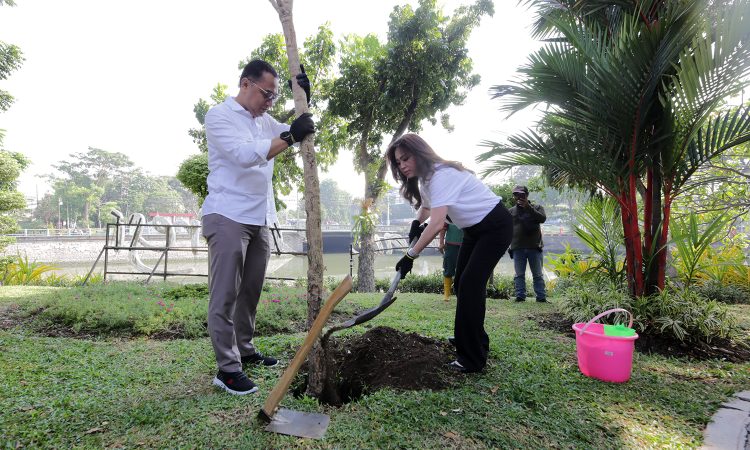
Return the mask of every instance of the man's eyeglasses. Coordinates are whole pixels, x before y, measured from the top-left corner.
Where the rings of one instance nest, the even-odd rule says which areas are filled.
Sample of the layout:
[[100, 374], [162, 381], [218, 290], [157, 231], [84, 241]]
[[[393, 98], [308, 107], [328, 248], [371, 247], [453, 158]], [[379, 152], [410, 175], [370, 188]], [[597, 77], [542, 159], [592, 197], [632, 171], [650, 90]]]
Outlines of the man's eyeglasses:
[[276, 93], [262, 88], [252, 81], [253, 80], [248, 79], [249, 83], [250, 83], [260, 90], [262, 94], [267, 101], [275, 102], [278, 98], [280, 96]]

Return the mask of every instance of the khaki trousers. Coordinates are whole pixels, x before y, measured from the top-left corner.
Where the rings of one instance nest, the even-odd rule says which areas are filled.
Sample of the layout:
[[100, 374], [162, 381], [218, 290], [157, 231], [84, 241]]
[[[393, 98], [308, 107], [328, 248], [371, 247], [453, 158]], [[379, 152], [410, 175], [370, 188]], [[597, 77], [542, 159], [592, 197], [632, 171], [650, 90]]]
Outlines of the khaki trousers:
[[209, 288], [208, 327], [219, 370], [226, 372], [238, 372], [242, 370], [241, 357], [254, 354], [256, 350], [253, 345], [256, 311], [262, 288], [270, 252], [268, 230], [266, 226], [240, 224], [219, 214], [208, 214], [202, 218], [203, 226], [203, 234], [208, 243], [209, 257]]

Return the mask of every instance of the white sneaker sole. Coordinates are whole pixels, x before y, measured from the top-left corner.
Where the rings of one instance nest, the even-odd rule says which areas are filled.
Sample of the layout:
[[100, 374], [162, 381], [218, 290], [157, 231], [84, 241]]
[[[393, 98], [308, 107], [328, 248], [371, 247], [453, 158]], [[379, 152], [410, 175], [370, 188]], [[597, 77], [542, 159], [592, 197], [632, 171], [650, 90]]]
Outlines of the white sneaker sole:
[[212, 384], [224, 390], [233, 395], [245, 395], [254, 393], [258, 391], [258, 387], [256, 386], [249, 390], [245, 391], [237, 391], [232, 389], [227, 386], [216, 376], [213, 380]]

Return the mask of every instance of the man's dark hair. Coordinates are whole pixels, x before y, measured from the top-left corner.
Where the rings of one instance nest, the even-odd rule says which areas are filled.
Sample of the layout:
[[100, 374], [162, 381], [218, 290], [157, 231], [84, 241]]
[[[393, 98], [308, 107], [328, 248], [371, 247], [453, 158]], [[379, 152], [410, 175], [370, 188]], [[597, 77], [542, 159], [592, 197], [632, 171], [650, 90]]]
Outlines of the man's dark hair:
[[244, 68], [240, 77], [240, 85], [243, 78], [248, 78], [254, 81], [259, 81], [265, 71], [271, 74], [276, 78], [278, 78], [278, 75], [274, 68], [267, 62], [263, 60], [259, 59], [254, 59], [249, 62]]

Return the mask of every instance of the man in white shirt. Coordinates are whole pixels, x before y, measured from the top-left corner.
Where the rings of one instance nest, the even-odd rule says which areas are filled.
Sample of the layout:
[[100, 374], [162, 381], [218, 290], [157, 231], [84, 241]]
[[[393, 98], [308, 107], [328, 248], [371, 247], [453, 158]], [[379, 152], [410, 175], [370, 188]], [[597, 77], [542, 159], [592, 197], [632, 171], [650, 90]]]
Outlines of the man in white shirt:
[[[211, 108], [204, 119], [208, 146], [208, 194], [202, 206], [203, 233], [208, 243], [210, 264], [208, 327], [219, 370], [212, 383], [232, 394], [242, 395], [257, 392], [257, 386], [243, 373], [243, 367], [249, 364], [276, 365], [278, 360], [261, 354], [253, 345], [256, 309], [261, 292], [270, 251], [268, 227], [276, 221], [275, 202], [272, 183], [274, 157], [315, 130], [310, 113], [301, 114], [290, 126], [278, 122], [267, 113], [278, 96], [279, 79], [275, 69], [265, 61], [253, 60], [245, 66], [240, 78], [238, 94]], [[296, 82], [305, 90], [309, 102], [309, 81], [303, 70]]]

